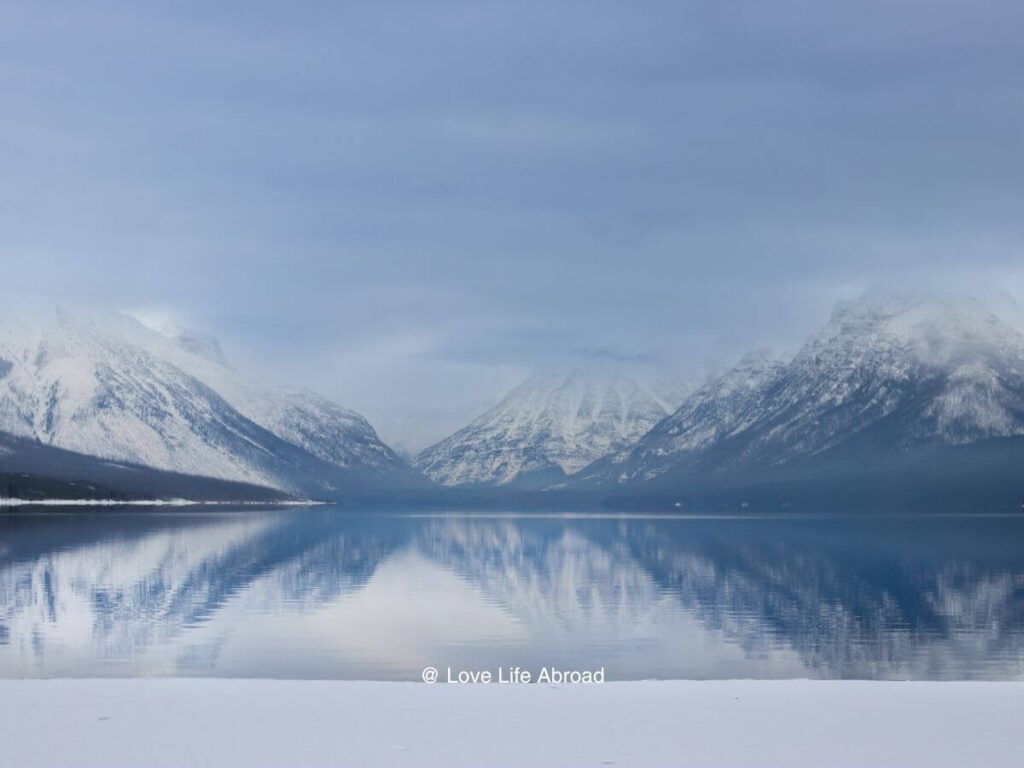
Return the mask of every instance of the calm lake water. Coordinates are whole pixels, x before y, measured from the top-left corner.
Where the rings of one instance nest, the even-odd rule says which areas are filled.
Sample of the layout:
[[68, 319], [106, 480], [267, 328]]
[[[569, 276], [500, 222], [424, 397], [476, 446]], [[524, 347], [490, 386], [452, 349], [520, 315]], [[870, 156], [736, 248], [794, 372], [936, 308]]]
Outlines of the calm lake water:
[[287, 510], [58, 512], [0, 514], [0, 677], [162, 675], [388, 679], [419, 679], [424, 666], [459, 669], [605, 668], [608, 679], [787, 677], [918, 679], [1024, 679], [1024, 516], [907, 518], [903, 517], [675, 518], [360, 514], [329, 507]]

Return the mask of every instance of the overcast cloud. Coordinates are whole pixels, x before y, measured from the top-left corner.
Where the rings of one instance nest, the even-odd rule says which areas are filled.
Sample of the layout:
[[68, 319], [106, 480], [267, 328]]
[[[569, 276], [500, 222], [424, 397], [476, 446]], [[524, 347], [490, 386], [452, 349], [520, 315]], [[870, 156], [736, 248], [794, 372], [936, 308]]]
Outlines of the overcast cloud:
[[844, 2], [448, 2], [7, 2], [0, 7], [0, 264], [6, 289], [160, 316], [219, 334], [232, 357], [274, 381], [312, 386], [367, 414], [388, 440], [408, 450], [440, 437], [490, 403], [529, 369], [580, 347], [654, 357], [683, 370], [730, 358], [749, 346], [795, 342], [824, 320], [833, 301], [872, 284], [917, 283], [1017, 293], [1024, 287], [1024, 3], [891, 0]]

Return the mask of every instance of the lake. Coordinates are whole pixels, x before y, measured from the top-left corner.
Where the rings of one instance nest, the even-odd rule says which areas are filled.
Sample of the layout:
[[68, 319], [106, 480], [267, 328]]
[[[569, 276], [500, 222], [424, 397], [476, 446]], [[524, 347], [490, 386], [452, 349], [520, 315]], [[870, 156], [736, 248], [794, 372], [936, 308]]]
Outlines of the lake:
[[605, 669], [607, 679], [824, 678], [903, 679], [1024, 679], [1024, 515], [952, 517], [866, 516], [726, 516], [502, 515], [363, 513], [322, 506], [294, 509], [59, 510], [0, 514], [0, 677], [195, 676], [419, 680], [425, 666], [466, 670], [521, 668]]

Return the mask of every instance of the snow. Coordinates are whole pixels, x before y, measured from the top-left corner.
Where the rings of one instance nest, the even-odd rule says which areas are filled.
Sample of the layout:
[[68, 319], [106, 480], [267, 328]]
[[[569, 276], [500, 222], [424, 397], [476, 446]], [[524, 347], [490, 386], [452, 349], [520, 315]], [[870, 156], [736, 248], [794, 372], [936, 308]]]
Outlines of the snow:
[[414, 464], [435, 481], [447, 485], [476, 484], [507, 484], [527, 473], [554, 470], [555, 475], [575, 473], [597, 459], [632, 444], [679, 405], [689, 388], [684, 384], [669, 385], [650, 368], [599, 358], [563, 367], [538, 371], [508, 394], [501, 402], [458, 432], [419, 454]]
[[264, 766], [483, 766], [487, 765], [777, 767], [784, 768], [887, 766], [938, 768], [983, 765], [989, 768], [1018, 766], [1024, 745], [1018, 722], [1024, 703], [1024, 683], [908, 683], [785, 681], [644, 682], [585, 685], [472, 685], [315, 681], [138, 679], [130, 680], [0, 680], [0, 730], [5, 764], [28, 768], [91, 766], [204, 766], [260, 768]]
[[0, 507], [43, 506], [103, 506], [185, 506], [198, 503], [185, 499], [122, 500], [108, 499], [36, 499], [0, 498]]
[[679, 409], [630, 448], [588, 470], [582, 478], [600, 484], [653, 478], [674, 468], [696, 466], [713, 450], [713, 470], [743, 470], [773, 466], [822, 453], [869, 430], [896, 448], [933, 444], [961, 445], [989, 438], [1024, 435], [1024, 337], [981, 304], [969, 298], [894, 296], [872, 296], [838, 305], [828, 323], [790, 359], [748, 355], [736, 367], [707, 383], [684, 401]]
[[171, 499], [144, 499], [130, 500], [108, 499], [28, 499], [0, 497], [0, 507], [42, 506], [47, 507], [99, 507], [132, 506], [144, 507], [159, 506], [231, 506], [267, 506], [278, 507], [323, 505], [327, 502], [309, 500], [276, 500], [269, 502], [242, 500], [194, 500], [181, 498]]
[[85, 454], [179, 472], [296, 490], [289, 476], [295, 457], [281, 462], [279, 439], [339, 468], [394, 468], [402, 463], [362, 416], [311, 393], [272, 388], [251, 381], [231, 368], [215, 340], [192, 331], [165, 336], [129, 316], [5, 301], [0, 309], [0, 357], [5, 375], [0, 376], [0, 431]]

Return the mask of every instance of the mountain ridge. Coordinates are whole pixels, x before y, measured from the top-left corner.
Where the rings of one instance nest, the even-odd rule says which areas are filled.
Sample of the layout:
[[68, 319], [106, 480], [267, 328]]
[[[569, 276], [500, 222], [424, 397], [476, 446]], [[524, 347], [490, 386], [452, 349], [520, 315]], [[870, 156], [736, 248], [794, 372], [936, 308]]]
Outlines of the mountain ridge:
[[512, 390], [496, 405], [452, 435], [420, 453], [413, 464], [442, 485], [532, 485], [540, 488], [574, 473], [597, 458], [633, 442], [672, 410], [669, 404], [681, 398], [681, 385], [672, 386], [652, 377], [645, 381], [619, 361], [597, 358], [569, 365], [537, 371]]
[[807, 461], [844, 447], [873, 446], [873, 450], [913, 450], [935, 446], [967, 446], [984, 440], [1024, 436], [1024, 337], [975, 301], [902, 297], [893, 300], [869, 299], [838, 305], [829, 322], [790, 359], [743, 362], [700, 388], [676, 411], [631, 447], [596, 462], [576, 476], [574, 487], [638, 487], [669, 476], [682, 486], [705, 483], [716, 476], [763, 473]]
[[26, 314], [10, 308], [0, 313], [0, 432], [84, 454], [175, 472], [271, 487], [291, 493], [329, 495], [344, 493], [347, 486], [362, 487], [375, 483], [416, 484], [420, 478], [381, 441], [370, 424], [358, 414], [303, 390], [277, 390], [250, 382], [229, 367], [216, 341], [199, 344], [164, 335], [125, 315], [36, 308]]

